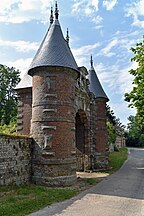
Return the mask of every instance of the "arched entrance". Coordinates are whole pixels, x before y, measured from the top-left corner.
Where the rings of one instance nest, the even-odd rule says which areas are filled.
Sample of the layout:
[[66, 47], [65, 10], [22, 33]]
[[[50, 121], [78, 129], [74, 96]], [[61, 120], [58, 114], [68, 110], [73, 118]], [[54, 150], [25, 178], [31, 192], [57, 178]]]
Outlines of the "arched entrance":
[[79, 110], [76, 114], [75, 123], [76, 132], [75, 130], [76, 146], [76, 157], [77, 161], [76, 163], [77, 167], [77, 171], [84, 171], [86, 168], [86, 160], [87, 150], [88, 136], [88, 132], [87, 127], [88, 129], [88, 123], [86, 115], [84, 111], [83, 110]]

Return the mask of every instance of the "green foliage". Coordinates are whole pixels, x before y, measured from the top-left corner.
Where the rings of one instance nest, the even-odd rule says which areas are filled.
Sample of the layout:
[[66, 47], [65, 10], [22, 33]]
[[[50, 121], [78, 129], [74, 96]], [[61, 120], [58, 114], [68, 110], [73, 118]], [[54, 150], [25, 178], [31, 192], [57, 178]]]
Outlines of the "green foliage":
[[109, 146], [111, 144], [115, 144], [117, 135], [120, 134], [120, 135], [124, 135], [124, 130], [125, 126], [121, 124], [123, 123], [120, 122], [120, 119], [115, 116], [113, 110], [111, 110], [110, 106], [107, 105], [106, 108], [107, 120], [107, 124], [106, 122], [107, 126], [108, 142]]
[[109, 144], [113, 143], [114, 144], [116, 140], [116, 131], [114, 125], [108, 121], [107, 122], [107, 128], [108, 138], [108, 142]]
[[96, 185], [100, 180], [97, 178], [84, 178], [86, 179], [82, 179], [84, 180], [86, 184], [91, 186], [92, 185]]
[[127, 148], [121, 148], [123, 149], [119, 149], [119, 151], [115, 151], [109, 154], [109, 167], [110, 167], [112, 168], [112, 172], [114, 172], [120, 169], [120, 168], [123, 164], [124, 162], [127, 158]]
[[119, 152], [119, 148], [115, 145], [114, 146], [114, 151]]
[[144, 146], [144, 131], [143, 124], [141, 124], [141, 118], [138, 114], [135, 116], [129, 116], [128, 121], [129, 119], [128, 127], [128, 131], [126, 133], [126, 142], [127, 146], [142, 147]]
[[128, 72], [134, 76], [133, 84], [133, 88], [131, 92], [125, 94], [125, 100], [130, 103], [129, 105], [130, 107], [134, 107], [137, 109], [137, 113], [140, 118], [141, 122], [144, 128], [144, 35], [142, 41], [143, 42], [137, 43], [135, 48], [131, 48], [132, 52], [134, 53], [134, 57], [130, 60], [133, 61], [134, 61], [138, 63], [138, 66], [136, 70], [132, 69]]
[[10, 68], [6, 66], [2, 65], [0, 65], [0, 125], [7, 125], [10, 123], [11, 119], [17, 116], [17, 98], [16, 93], [14, 89], [20, 80], [19, 75], [20, 77], [20, 73], [19, 70], [15, 70], [15, 68], [14, 67]]
[[111, 109], [109, 105], [107, 105], [106, 108], [106, 113], [108, 121], [114, 125], [116, 124], [116, 116], [114, 115], [114, 111], [112, 110]]
[[78, 193], [78, 191], [74, 189], [57, 189], [59, 188], [54, 189], [41, 186], [34, 186], [30, 185], [32, 186], [14, 187], [0, 187], [0, 215], [7, 216], [23, 216], [28, 214], [41, 208], [56, 202], [58, 202], [62, 201], [66, 199], [69, 199], [74, 196]]
[[144, 147], [144, 134], [141, 134], [139, 140], [139, 145], [142, 147]]
[[4, 125], [0, 125], [0, 134], [4, 134], [9, 135], [14, 134], [16, 131], [17, 124], [17, 120], [18, 119], [14, 118], [13, 119], [12, 118], [10, 122], [7, 126], [5, 123]]

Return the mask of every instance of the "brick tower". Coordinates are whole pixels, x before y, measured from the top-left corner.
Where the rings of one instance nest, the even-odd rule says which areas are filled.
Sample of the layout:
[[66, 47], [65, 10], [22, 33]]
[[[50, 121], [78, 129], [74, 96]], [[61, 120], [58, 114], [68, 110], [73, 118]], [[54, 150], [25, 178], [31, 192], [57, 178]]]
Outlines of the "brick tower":
[[91, 106], [91, 129], [93, 132], [92, 150], [93, 160], [93, 169], [97, 169], [96, 170], [100, 169], [104, 169], [107, 165], [108, 160], [107, 159], [107, 138], [106, 119], [106, 102], [110, 101], [109, 100], [101, 85], [94, 68], [93, 66], [93, 62], [92, 57], [91, 55], [91, 67], [89, 71], [89, 78], [90, 84], [89, 88], [91, 93], [92, 91], [91, 98], [92, 101]]
[[75, 134], [74, 130], [75, 124], [75, 112], [74, 107], [75, 87], [75, 83], [78, 76], [78, 67], [69, 47], [68, 42], [69, 37], [65, 40], [59, 23], [58, 16], [59, 16], [57, 4], [56, 2], [55, 13], [55, 19], [53, 19], [53, 11], [51, 11], [50, 26], [30, 66], [28, 73], [32, 78], [33, 93], [32, 98], [32, 110], [31, 131], [34, 141], [33, 166], [33, 180], [36, 184], [55, 185], [55, 186], [70, 185], [76, 180], [76, 159], [74, 154], [75, 150], [74, 142], [75, 138]]
[[55, 11], [55, 19], [53, 16], [53, 12], [51, 9], [50, 26], [27, 72], [17, 87], [17, 92], [19, 97], [18, 118], [18, 134], [30, 136], [34, 139], [31, 155], [32, 159], [31, 161], [32, 169], [31, 178], [33, 183], [54, 186], [65, 186], [73, 184], [76, 180], [76, 171], [93, 170], [102, 169], [106, 167], [107, 163], [107, 143], [106, 120], [106, 102], [109, 100], [100, 83], [93, 66], [93, 61], [91, 56], [91, 67], [89, 71], [89, 81], [87, 78], [88, 72], [85, 67], [78, 67], [69, 46], [69, 35], [67, 29], [67, 35], [65, 40], [58, 20], [59, 16], [58, 8], [56, 2]]

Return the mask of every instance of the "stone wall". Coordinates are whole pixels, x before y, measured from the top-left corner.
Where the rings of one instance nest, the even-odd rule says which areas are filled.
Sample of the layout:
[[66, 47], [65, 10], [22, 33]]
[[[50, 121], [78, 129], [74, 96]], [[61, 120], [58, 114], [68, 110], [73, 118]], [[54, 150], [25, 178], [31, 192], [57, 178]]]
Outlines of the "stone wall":
[[119, 135], [121, 134], [117, 134], [116, 139], [115, 146], [119, 148], [122, 148], [126, 146], [125, 142], [125, 138], [123, 134]]
[[24, 137], [19, 137], [0, 135], [0, 186], [7, 185], [21, 185], [30, 183], [31, 177], [31, 161], [32, 143], [32, 139]]

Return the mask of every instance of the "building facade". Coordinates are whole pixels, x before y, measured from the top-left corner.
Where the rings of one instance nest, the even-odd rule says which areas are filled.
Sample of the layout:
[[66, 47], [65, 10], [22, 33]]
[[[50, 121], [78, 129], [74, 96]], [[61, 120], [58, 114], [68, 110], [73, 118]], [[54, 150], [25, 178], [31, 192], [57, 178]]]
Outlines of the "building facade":
[[18, 121], [18, 134], [30, 135], [33, 139], [32, 164], [32, 181], [37, 184], [52, 185], [68, 185], [73, 184], [76, 180], [76, 171], [99, 170], [107, 167], [107, 142], [106, 119], [106, 102], [109, 100], [100, 83], [93, 66], [93, 61], [91, 55], [90, 68], [89, 72], [85, 67], [78, 67], [69, 46], [69, 38], [68, 31], [66, 39], [64, 38], [59, 21], [59, 14], [56, 2], [55, 13], [55, 19], [53, 16], [53, 11], [51, 11], [50, 26], [31, 64], [27, 73], [17, 87], [17, 91], [19, 98]]

